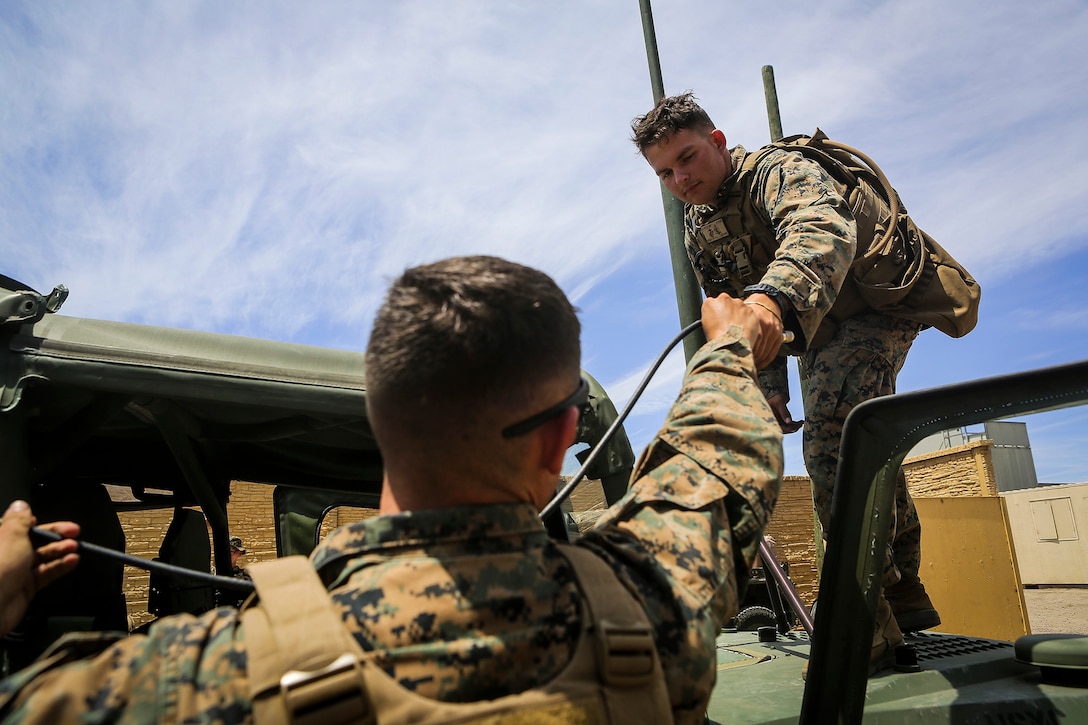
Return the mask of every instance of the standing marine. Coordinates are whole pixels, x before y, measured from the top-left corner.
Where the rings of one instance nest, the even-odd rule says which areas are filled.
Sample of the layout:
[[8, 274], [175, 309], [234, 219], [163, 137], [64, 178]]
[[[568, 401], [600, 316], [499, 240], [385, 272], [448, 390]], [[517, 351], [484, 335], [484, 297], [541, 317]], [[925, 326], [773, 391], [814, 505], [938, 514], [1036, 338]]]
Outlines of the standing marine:
[[[726, 137], [689, 93], [662, 98], [651, 111], [632, 120], [633, 140], [666, 189], [685, 204], [685, 246], [697, 279], [708, 298], [724, 293], [744, 300], [759, 318], [766, 347], [756, 350], [761, 387], [784, 432], [793, 432], [802, 425], [790, 415], [784, 352], [797, 356], [802, 383], [804, 416], [803, 451], [812, 484], [814, 505], [827, 536], [842, 428], [848, 413], [862, 401], [895, 393], [896, 377], [922, 324], [871, 309], [858, 293], [852, 271], [856, 250], [868, 248], [874, 230], [860, 230], [848, 200], [850, 190], [817, 162], [796, 151], [770, 147], [751, 154], [741, 145], [728, 148]], [[885, 563], [882, 595], [878, 601], [870, 667], [874, 672], [892, 664], [895, 647], [903, 642], [902, 632], [936, 627], [941, 621], [919, 577], [921, 531], [918, 516], [900, 468], [896, 490], [896, 515]], [[794, 342], [779, 349], [784, 330], [794, 333]]]

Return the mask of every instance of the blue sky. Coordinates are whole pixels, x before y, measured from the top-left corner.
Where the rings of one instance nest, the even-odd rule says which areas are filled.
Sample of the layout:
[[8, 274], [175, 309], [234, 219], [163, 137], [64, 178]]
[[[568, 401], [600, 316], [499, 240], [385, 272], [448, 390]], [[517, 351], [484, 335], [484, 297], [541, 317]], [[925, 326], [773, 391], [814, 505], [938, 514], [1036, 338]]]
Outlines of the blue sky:
[[[0, 4], [0, 239], [5, 273], [44, 291], [61, 282], [72, 290], [64, 314], [183, 327], [361, 350], [386, 283], [406, 266], [460, 253], [492, 253], [542, 268], [556, 279], [582, 310], [584, 364], [621, 403], [678, 327], [657, 181], [629, 142], [629, 120], [652, 105], [638, 4], [635, 0], [320, 2], [15, 2]], [[984, 287], [980, 324], [968, 337], [954, 341], [931, 329], [919, 337], [899, 381], [904, 391], [1088, 358], [1088, 323], [1082, 309], [1088, 270], [1087, 149], [1081, 140], [1088, 123], [1088, 9], [1081, 0], [1047, 2], [902, 0], [895, 2], [752, 3], [676, 0], [653, 7], [666, 92], [693, 90], [730, 140], [753, 149], [769, 141], [759, 68], [774, 65], [785, 133], [811, 132], [816, 126], [878, 159], [918, 222], [969, 268]], [[1028, 420], [1039, 477], [1044, 482], [1088, 481], [1088, 456], [1080, 434], [1088, 413], [1075, 410]], [[635, 411], [628, 428], [636, 448], [650, 440], [678, 386], [683, 363], [673, 355]], [[799, 434], [787, 438], [787, 473], [802, 474]]]

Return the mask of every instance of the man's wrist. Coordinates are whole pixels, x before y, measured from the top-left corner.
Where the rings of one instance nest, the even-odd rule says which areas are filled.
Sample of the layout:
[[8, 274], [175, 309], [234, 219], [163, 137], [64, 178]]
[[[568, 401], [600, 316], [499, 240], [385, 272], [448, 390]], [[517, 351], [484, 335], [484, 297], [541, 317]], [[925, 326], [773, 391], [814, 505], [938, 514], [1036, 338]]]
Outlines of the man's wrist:
[[779, 317], [784, 320], [788, 312], [792, 311], [792, 307], [789, 302], [788, 298], [778, 289], [768, 284], [759, 283], [745, 287], [743, 291], [746, 299], [752, 295], [757, 293], [765, 295], [771, 299], [778, 307], [780, 312]]
[[773, 300], [765, 296], [769, 303], [766, 303], [752, 296], [745, 301], [745, 305], [757, 306], [766, 310], [770, 313], [777, 319], [779, 323], [782, 323], [781, 313], [780, 312]]

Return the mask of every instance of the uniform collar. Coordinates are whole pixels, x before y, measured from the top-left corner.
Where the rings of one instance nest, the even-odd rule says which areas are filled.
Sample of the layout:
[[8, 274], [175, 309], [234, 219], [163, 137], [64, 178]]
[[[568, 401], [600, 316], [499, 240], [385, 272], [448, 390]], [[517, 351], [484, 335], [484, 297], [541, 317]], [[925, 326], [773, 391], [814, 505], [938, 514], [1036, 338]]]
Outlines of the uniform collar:
[[408, 554], [415, 555], [441, 556], [443, 551], [471, 552], [480, 554], [522, 550], [547, 544], [548, 537], [535, 508], [528, 504], [503, 504], [417, 511], [375, 517], [343, 526], [332, 532], [314, 551], [311, 558], [325, 581], [330, 582], [351, 559], [366, 556], [385, 558]]

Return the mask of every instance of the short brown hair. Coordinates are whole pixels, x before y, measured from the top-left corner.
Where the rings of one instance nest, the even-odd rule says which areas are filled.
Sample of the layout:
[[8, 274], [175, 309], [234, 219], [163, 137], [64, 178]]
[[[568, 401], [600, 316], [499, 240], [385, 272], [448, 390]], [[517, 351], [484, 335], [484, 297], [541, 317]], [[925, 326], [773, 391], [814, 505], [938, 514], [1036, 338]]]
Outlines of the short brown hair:
[[691, 91], [679, 95], [662, 97], [650, 112], [635, 118], [632, 122], [632, 140], [642, 154], [649, 147], [681, 130], [690, 129], [710, 132], [716, 127], [707, 113], [697, 103]]
[[399, 421], [403, 425], [441, 425], [441, 419], [463, 410], [466, 419], [485, 406], [507, 406], [516, 411], [530, 399], [535, 386], [569, 376], [572, 389], [580, 373], [580, 325], [574, 308], [557, 284], [543, 272], [493, 256], [456, 257], [408, 269], [393, 283], [375, 320], [365, 356], [368, 409], [376, 427], [387, 421]]

